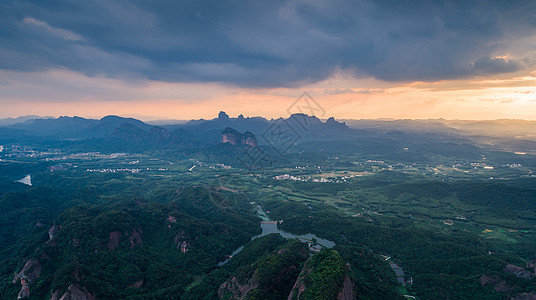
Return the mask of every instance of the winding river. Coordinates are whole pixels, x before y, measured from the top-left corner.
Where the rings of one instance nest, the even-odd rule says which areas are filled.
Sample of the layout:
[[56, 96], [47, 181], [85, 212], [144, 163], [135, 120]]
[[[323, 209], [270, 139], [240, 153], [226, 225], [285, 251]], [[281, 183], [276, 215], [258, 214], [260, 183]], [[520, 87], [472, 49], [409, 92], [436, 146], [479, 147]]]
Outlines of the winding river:
[[[336, 245], [334, 242], [324, 239], [320, 238], [315, 235], [310, 233], [298, 235], [282, 230], [277, 227], [277, 222], [271, 220], [258, 204], [257, 207], [257, 215], [263, 220], [259, 223], [263, 232], [259, 235], [252, 237], [251, 240], [270, 234], [274, 233], [278, 233], [283, 237], [289, 239], [296, 238], [304, 242], [312, 240], [313, 238], [316, 239], [317, 244], [327, 248], [331, 248]], [[226, 264], [232, 257], [238, 253], [243, 250], [244, 246], [242, 245], [233, 252], [227, 259], [223, 261], [218, 263], [218, 266], [222, 266]]]

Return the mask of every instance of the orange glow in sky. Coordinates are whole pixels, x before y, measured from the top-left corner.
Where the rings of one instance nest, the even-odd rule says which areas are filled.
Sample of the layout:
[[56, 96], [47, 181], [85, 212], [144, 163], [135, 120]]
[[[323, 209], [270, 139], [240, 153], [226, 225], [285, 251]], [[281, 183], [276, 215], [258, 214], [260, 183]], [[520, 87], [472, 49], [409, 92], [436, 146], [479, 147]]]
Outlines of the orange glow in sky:
[[214, 83], [169, 83], [156, 81], [111, 79], [103, 77], [90, 77], [70, 71], [57, 70], [31, 73], [8, 71], [0, 72], [1, 78], [7, 78], [0, 87], [2, 93], [0, 117], [10, 117], [33, 114], [44, 116], [74, 115], [97, 118], [111, 114], [135, 117], [145, 120], [214, 118], [221, 109], [230, 115], [259, 116], [275, 118], [287, 115], [286, 109], [306, 90], [326, 111], [325, 118], [332, 116], [338, 119], [362, 119], [385, 118], [422, 119], [434, 118], [457, 119], [523, 119], [536, 120], [536, 74], [515, 74], [506, 78], [478, 78], [433, 82], [390, 83], [369, 78], [356, 79], [349, 77], [337, 76], [315, 84], [291, 88], [246, 89]]

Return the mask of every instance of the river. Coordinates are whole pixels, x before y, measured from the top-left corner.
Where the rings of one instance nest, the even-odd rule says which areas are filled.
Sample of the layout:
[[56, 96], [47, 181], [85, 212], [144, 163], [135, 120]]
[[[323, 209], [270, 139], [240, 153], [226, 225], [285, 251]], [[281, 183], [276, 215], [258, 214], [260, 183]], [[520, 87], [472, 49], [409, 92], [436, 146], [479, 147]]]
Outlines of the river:
[[[260, 224], [262, 230], [262, 234], [252, 237], [251, 240], [270, 234], [277, 233], [286, 239], [296, 238], [304, 242], [312, 240], [313, 238], [316, 239], [317, 244], [327, 248], [331, 248], [336, 245], [334, 242], [324, 239], [320, 238], [315, 235], [310, 233], [298, 235], [279, 229], [276, 222], [272, 222], [265, 212], [262, 209], [258, 204], [257, 207], [257, 214], [262, 220]], [[245, 247], [242, 245], [233, 252], [227, 259], [223, 261], [218, 263], [218, 266], [222, 266], [226, 264], [232, 257], [240, 252]]]

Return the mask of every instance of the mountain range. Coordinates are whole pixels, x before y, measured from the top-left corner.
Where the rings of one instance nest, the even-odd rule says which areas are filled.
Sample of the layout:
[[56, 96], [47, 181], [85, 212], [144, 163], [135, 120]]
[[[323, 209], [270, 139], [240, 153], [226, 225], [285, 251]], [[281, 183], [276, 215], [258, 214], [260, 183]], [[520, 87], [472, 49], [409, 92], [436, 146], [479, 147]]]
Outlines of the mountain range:
[[[343, 133], [349, 129], [344, 123], [340, 123], [331, 118], [325, 122], [315, 117], [301, 114], [293, 115], [286, 119], [268, 120], [261, 117], [246, 118], [241, 115], [236, 118], [231, 118], [224, 112], [220, 112], [217, 118], [210, 120], [193, 120], [183, 124], [177, 124], [158, 126], [147, 124], [140, 120], [109, 115], [100, 119], [88, 119], [76, 116], [72, 117], [63, 116], [58, 118], [25, 118], [20, 122], [0, 127], [0, 140], [11, 140], [24, 137], [37, 137], [49, 140], [67, 140], [76, 141], [92, 139], [103, 139], [109, 142], [118, 142], [156, 145], [160, 146], [167, 145], [180, 145], [187, 146], [219, 144], [222, 140], [222, 133], [227, 129], [234, 130], [238, 132], [249, 132], [253, 139], [261, 135], [273, 124], [280, 122], [289, 124], [298, 118], [303, 122], [307, 123], [309, 134], [303, 134], [309, 136], [316, 136], [331, 135], [336, 132]], [[290, 126], [299, 127], [295, 124]]]
[[[397, 159], [417, 160], [438, 155], [444, 156], [448, 153], [456, 153], [464, 158], [473, 159], [482, 155], [488, 150], [532, 153], [536, 143], [533, 141], [531, 128], [536, 127], [536, 122], [516, 120], [473, 121], [421, 120], [347, 120], [340, 122], [331, 117], [326, 120], [304, 114], [292, 114], [288, 118], [270, 119], [259, 117], [245, 117], [241, 114], [234, 119], [222, 111], [217, 117], [209, 120], [202, 119], [172, 124], [152, 125], [136, 119], [117, 116], [107, 116], [100, 119], [90, 119], [79, 117], [42, 118], [35, 116], [30, 116], [0, 120], [0, 124], [9, 124], [0, 127], [0, 143], [31, 143], [56, 145], [60, 143], [64, 146], [69, 145], [77, 150], [96, 151], [119, 151], [132, 152], [159, 149], [205, 149], [224, 146], [223, 151], [233, 150], [224, 144], [236, 144], [235, 147], [256, 146], [271, 148], [277, 151], [286, 149], [274, 144], [283, 140], [295, 146], [294, 151], [317, 149], [321, 151], [335, 150], [340, 152], [389, 155]], [[246, 142], [241, 133], [246, 133], [250, 142]], [[485, 135], [485, 127], [493, 130]], [[233, 133], [233, 138], [229, 139], [229, 133]]]

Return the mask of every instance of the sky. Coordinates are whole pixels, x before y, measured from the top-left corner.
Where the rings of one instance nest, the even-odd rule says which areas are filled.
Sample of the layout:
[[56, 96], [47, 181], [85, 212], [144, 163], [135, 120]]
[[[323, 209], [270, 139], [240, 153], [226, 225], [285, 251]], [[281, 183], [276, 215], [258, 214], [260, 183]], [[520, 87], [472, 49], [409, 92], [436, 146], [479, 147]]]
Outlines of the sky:
[[221, 109], [231, 115], [276, 117], [287, 116], [292, 105], [306, 91], [322, 109], [322, 117], [334, 116], [339, 119], [399, 118], [410, 119], [536, 119], [536, 1], [434, 0], [359, 0], [229, 1], [105, 0], [83, 1], [68, 0], [36, 1], [0, 0], [0, 118], [24, 115], [100, 117], [111, 114], [140, 118], [144, 120], [214, 118]]

